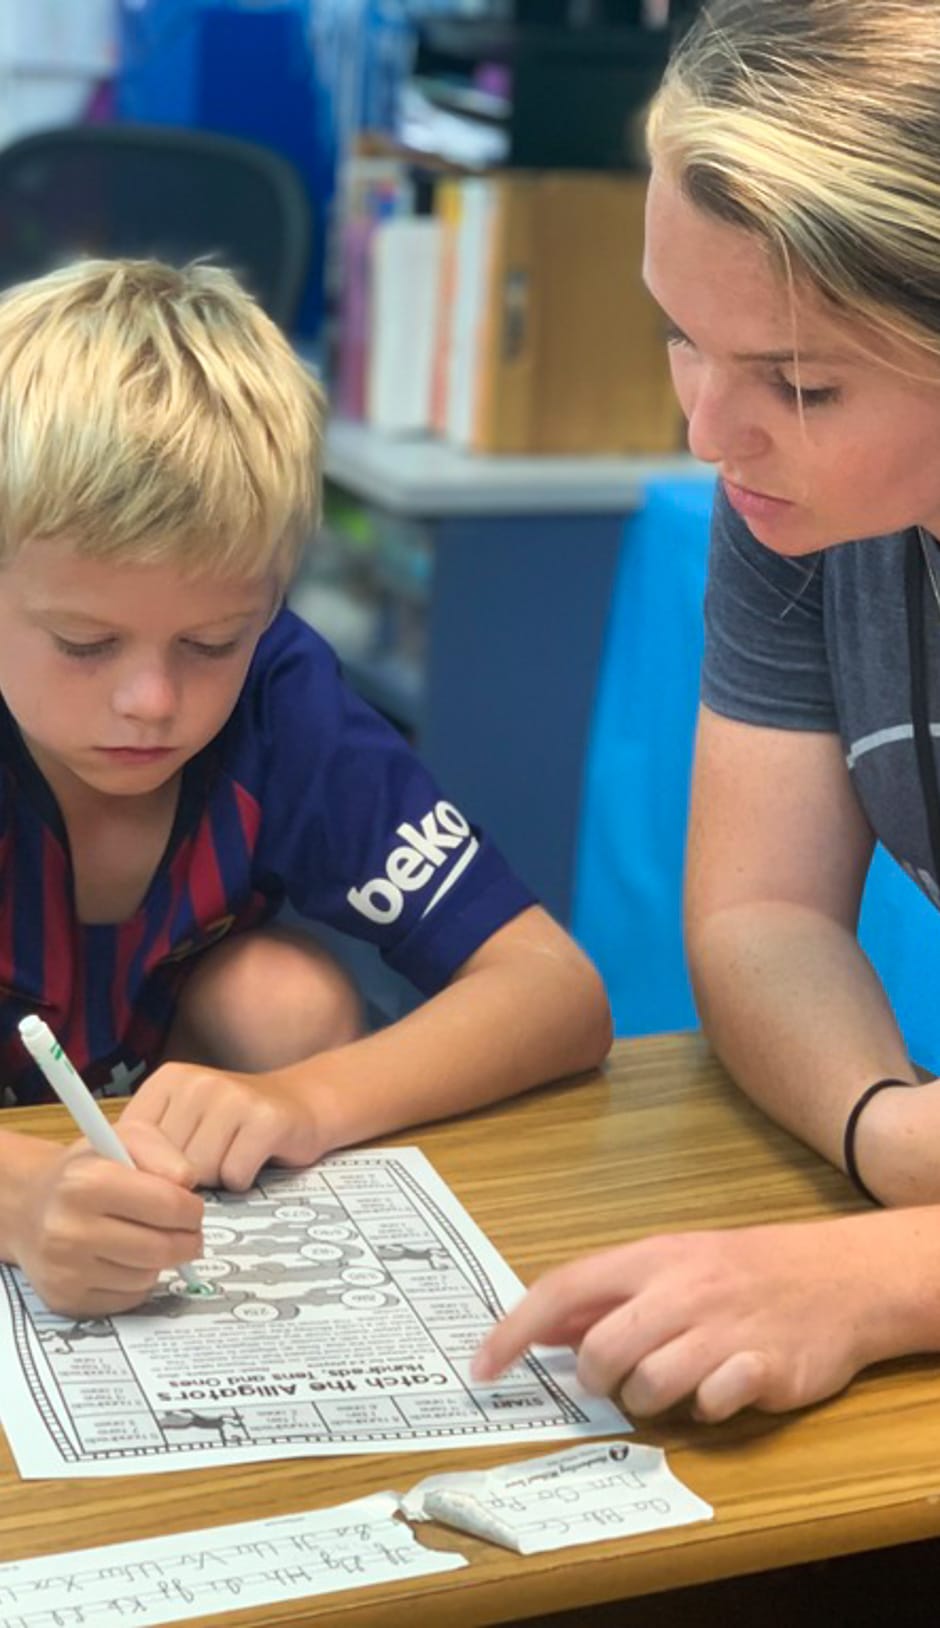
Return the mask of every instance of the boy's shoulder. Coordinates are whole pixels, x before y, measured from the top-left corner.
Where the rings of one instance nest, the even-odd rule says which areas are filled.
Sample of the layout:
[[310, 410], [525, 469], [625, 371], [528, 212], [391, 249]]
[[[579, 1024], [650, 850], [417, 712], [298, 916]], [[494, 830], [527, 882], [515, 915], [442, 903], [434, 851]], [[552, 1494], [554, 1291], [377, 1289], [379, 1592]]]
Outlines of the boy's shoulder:
[[240, 728], [265, 733], [298, 718], [297, 708], [302, 706], [304, 719], [316, 718], [323, 724], [336, 712], [348, 690], [336, 653], [323, 637], [290, 609], [284, 608], [276, 616], [259, 641], [250, 665], [233, 719]]
[[337, 683], [342, 683], [338, 658], [330, 645], [311, 625], [286, 606], [279, 611], [259, 640], [249, 671], [246, 686], [269, 681], [273, 677], [296, 676], [302, 681], [315, 674], [333, 673]]
[[246, 785], [275, 776], [279, 783], [308, 782], [354, 738], [356, 754], [370, 756], [407, 750], [404, 739], [356, 693], [344, 677], [338, 657], [327, 641], [293, 611], [281, 609], [257, 644], [239, 699], [216, 747], [229, 774]]

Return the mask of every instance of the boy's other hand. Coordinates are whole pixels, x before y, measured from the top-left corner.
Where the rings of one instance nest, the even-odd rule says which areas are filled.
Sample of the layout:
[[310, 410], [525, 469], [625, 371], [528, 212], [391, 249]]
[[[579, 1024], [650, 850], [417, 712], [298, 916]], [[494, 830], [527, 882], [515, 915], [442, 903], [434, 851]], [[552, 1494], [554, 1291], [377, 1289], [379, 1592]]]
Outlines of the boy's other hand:
[[13, 1243], [17, 1262], [51, 1311], [76, 1318], [99, 1317], [133, 1308], [148, 1298], [162, 1271], [201, 1256], [203, 1200], [190, 1190], [196, 1175], [188, 1161], [159, 1131], [147, 1126], [128, 1126], [119, 1132], [137, 1166], [136, 1170], [96, 1154], [84, 1139], [64, 1149], [48, 1144], [48, 1155], [26, 1190]]
[[748, 1406], [777, 1413], [816, 1402], [842, 1389], [863, 1366], [895, 1352], [897, 1335], [891, 1291], [884, 1286], [897, 1278], [896, 1246], [870, 1227], [882, 1218], [864, 1216], [809, 1223], [660, 1236], [621, 1246], [571, 1262], [544, 1275], [480, 1346], [471, 1369], [476, 1382], [492, 1380], [533, 1345], [572, 1345], [578, 1348], [578, 1377], [589, 1392], [618, 1399], [628, 1414], [648, 1417], [686, 1400], [701, 1421], [719, 1422]]
[[330, 1149], [323, 1116], [324, 1103], [307, 1077], [302, 1084], [277, 1073], [251, 1074], [223, 1071], [181, 1062], [164, 1063], [143, 1083], [122, 1114], [120, 1126], [147, 1124], [156, 1126], [193, 1166], [199, 1186], [220, 1186], [237, 1191], [248, 1190], [264, 1163], [271, 1161], [294, 1167], [309, 1166]]

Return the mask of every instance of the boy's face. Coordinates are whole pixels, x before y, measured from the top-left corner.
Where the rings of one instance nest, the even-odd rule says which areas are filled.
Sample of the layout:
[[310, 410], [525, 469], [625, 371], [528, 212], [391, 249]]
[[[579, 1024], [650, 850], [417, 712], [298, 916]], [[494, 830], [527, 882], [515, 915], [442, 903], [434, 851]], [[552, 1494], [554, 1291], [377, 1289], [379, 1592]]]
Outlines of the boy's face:
[[259, 636], [269, 620], [276, 598], [271, 580], [184, 578], [174, 565], [124, 566], [81, 557], [62, 541], [30, 541], [0, 573], [0, 691], [37, 762], [58, 794], [67, 789], [69, 776], [105, 795], [132, 796], [150, 793], [174, 778], [185, 763], [216, 735], [234, 708]]

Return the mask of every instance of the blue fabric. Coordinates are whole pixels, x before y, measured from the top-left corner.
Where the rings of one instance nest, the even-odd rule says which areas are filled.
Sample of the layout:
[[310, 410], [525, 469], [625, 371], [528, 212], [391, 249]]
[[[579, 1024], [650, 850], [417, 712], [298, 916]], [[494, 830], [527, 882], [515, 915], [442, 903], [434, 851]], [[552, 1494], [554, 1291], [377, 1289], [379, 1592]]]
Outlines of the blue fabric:
[[573, 929], [606, 980], [618, 1036], [695, 1026], [696, 1017], [686, 972], [681, 933], [681, 888], [690, 770], [703, 640], [702, 610], [714, 480], [691, 478], [649, 483], [643, 508], [627, 524], [605, 641], [587, 759], [576, 870]]
[[866, 887], [861, 920], [860, 939], [886, 988], [911, 1056], [931, 1072], [940, 1075], [940, 1028], [936, 984], [940, 962], [940, 913], [883, 848], [877, 847]]
[[[702, 612], [714, 481], [706, 477], [651, 482], [643, 507], [628, 523], [609, 617], [587, 757], [576, 870], [572, 929], [600, 969], [609, 990], [617, 1035], [636, 1035], [694, 1026], [697, 1021], [684, 958], [681, 927], [682, 876], [692, 751], [702, 650]], [[860, 938], [886, 987], [912, 1055], [927, 1067], [940, 1073], [940, 1025], [930, 969], [940, 965], [940, 914], [879, 846], [866, 887]]]

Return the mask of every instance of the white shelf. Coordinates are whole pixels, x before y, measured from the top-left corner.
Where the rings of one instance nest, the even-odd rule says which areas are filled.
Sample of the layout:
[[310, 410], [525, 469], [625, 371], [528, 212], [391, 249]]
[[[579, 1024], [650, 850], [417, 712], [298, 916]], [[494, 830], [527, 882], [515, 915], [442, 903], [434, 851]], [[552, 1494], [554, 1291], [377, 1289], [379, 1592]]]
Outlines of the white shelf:
[[645, 485], [656, 476], [699, 476], [705, 467], [689, 456], [657, 457], [487, 457], [465, 454], [445, 443], [429, 439], [399, 439], [381, 435], [365, 425], [334, 419], [327, 430], [324, 468], [327, 477], [357, 496], [396, 513], [430, 517], [472, 515], [629, 513], [640, 505]]

